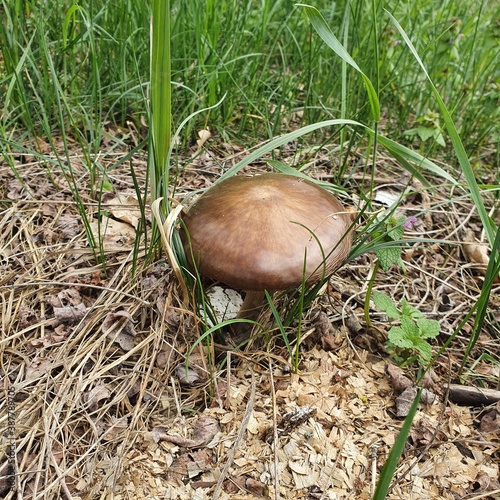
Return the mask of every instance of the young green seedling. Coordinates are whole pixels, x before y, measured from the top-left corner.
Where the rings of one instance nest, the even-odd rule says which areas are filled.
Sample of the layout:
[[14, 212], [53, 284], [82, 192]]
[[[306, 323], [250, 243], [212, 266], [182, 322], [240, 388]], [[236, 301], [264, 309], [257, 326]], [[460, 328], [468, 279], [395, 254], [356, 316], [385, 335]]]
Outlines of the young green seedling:
[[391, 327], [388, 333], [388, 339], [387, 346], [394, 354], [397, 361], [404, 365], [408, 364], [413, 361], [417, 361], [420, 365], [424, 365], [430, 361], [432, 354], [432, 349], [428, 340], [436, 337], [440, 331], [440, 325], [438, 321], [425, 318], [422, 312], [409, 304], [404, 297], [401, 301], [401, 307], [399, 310], [391, 298], [380, 292], [374, 291], [372, 297], [375, 304], [379, 309], [386, 313], [389, 320], [400, 320], [400, 325]]

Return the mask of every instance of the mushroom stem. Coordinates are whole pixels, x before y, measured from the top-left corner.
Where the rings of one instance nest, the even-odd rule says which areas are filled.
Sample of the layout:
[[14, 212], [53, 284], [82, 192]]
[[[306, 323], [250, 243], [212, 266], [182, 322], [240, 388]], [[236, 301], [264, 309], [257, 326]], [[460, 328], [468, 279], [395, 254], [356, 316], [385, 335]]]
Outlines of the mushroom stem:
[[[265, 305], [265, 291], [247, 291], [242, 305], [236, 317], [240, 319], [246, 319], [256, 321], [261, 313]], [[252, 324], [241, 322], [243, 323], [234, 323], [230, 326], [236, 342], [241, 342], [249, 338], [253, 326]]]
[[237, 318], [257, 320], [265, 304], [265, 291], [247, 291], [242, 305], [237, 315]]

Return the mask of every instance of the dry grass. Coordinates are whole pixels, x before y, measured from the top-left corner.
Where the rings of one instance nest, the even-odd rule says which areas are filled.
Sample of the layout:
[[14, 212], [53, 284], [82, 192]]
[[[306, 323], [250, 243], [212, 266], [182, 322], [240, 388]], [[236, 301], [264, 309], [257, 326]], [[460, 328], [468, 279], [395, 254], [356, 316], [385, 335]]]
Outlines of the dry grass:
[[[86, 185], [88, 178], [76, 151], [72, 166], [77, 173], [89, 219], [109, 228], [104, 240], [106, 274], [87, 245], [81, 218], [72, 200], [64, 174], [53, 168], [51, 183], [42, 164], [22, 154], [16, 160], [24, 186], [0, 163], [1, 206], [0, 221], [1, 370], [0, 431], [1, 436], [0, 495], [8, 499], [267, 498], [370, 498], [379, 471], [402, 423], [395, 413], [396, 388], [386, 369], [390, 361], [383, 347], [388, 324], [382, 315], [372, 310], [373, 327], [364, 325], [363, 302], [373, 258], [367, 254], [351, 263], [325, 288], [304, 317], [300, 372], [292, 374], [287, 353], [272, 331], [269, 346], [256, 341], [245, 353], [232, 353], [226, 370], [209, 360], [214, 359], [213, 345], [196, 350], [189, 362], [199, 381], [190, 387], [179, 383], [187, 351], [200, 335], [192, 311], [182, 307], [180, 288], [165, 260], [149, 263], [141, 256], [134, 276], [132, 259], [137, 208], [127, 168], [112, 172], [112, 180], [122, 202], [110, 198], [105, 219]], [[500, 455], [499, 428], [500, 408], [459, 407], [446, 400], [447, 384], [456, 378], [470, 329], [468, 324], [436, 364], [425, 383], [438, 399], [420, 409], [389, 498], [434, 499], [493, 498], [500, 493], [498, 478]], [[427, 209], [415, 231], [453, 244], [415, 245], [404, 251], [408, 272], [380, 274], [376, 288], [400, 299], [404, 295], [410, 303], [441, 323], [443, 341], [452, 333], [479, 294], [482, 274], [476, 263], [465, 261], [460, 245], [469, 229], [480, 240], [482, 232], [469, 200], [459, 199], [441, 206], [451, 195], [443, 190], [431, 200], [417, 191], [404, 200], [407, 215]], [[466, 383], [498, 389], [500, 287], [492, 290], [491, 315], [469, 362], [477, 361]], [[221, 168], [208, 154], [201, 154], [182, 175], [179, 194], [209, 186]], [[387, 160], [379, 182], [397, 191], [407, 182]], [[311, 164], [311, 175], [323, 176], [325, 156], [318, 155]], [[139, 154], [133, 160], [138, 179], [144, 183], [146, 162]], [[9, 469], [12, 465], [16, 471], [14, 489], [9, 489]], [[99, 159], [104, 166], [117, 160], [111, 155]]]

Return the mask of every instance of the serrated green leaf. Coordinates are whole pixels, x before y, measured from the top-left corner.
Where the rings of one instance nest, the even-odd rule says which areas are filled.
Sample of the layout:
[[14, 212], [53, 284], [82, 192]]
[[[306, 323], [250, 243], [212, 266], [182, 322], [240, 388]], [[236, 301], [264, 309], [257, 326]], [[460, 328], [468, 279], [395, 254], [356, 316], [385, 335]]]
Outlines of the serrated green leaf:
[[440, 329], [440, 325], [438, 321], [424, 318], [418, 318], [417, 321], [417, 325], [420, 331], [420, 335], [422, 339], [430, 338], [434, 338], [439, 335]]
[[402, 316], [401, 321], [401, 327], [405, 333], [406, 338], [410, 339], [414, 344], [420, 337], [420, 333], [419, 329], [414, 320], [406, 316]]
[[377, 291], [373, 291], [372, 298], [377, 308], [378, 308], [387, 314], [388, 317], [394, 319], [399, 319], [402, 315], [395, 305], [392, 299], [386, 295], [382, 293]]
[[432, 356], [432, 348], [430, 344], [424, 340], [422, 339], [418, 339], [420, 340], [416, 343], [414, 347], [418, 352], [423, 361], [426, 362], [430, 361], [430, 360]]
[[396, 241], [402, 240], [404, 235], [404, 229], [402, 226], [402, 222], [403, 224], [404, 220], [398, 220], [396, 225], [392, 228], [387, 231], [387, 235], [391, 240]]
[[388, 332], [388, 338], [389, 342], [398, 347], [406, 349], [411, 349], [415, 346], [412, 340], [408, 339], [405, 331], [400, 327], [392, 327]]
[[[376, 255], [379, 260], [383, 270], [386, 271], [394, 264], [401, 266], [402, 262], [401, 257], [401, 249], [399, 246], [395, 247], [387, 247], [381, 248], [375, 251]], [[404, 263], [402, 267], [404, 268]]]
[[401, 312], [402, 316], [406, 316], [406, 317], [415, 319], [424, 317], [421, 311], [420, 311], [416, 308], [412, 306], [407, 302], [405, 298], [402, 298], [401, 303]]

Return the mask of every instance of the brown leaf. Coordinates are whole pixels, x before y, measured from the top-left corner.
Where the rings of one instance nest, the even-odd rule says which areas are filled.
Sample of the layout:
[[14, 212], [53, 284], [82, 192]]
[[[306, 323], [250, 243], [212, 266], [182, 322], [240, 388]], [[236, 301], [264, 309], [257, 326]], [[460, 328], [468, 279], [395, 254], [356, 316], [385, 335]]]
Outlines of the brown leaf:
[[111, 416], [106, 423], [104, 434], [102, 436], [103, 441], [111, 442], [113, 441], [117, 441], [123, 433], [128, 427], [128, 420], [126, 416], [119, 418]]
[[211, 132], [207, 129], [202, 129], [198, 131], [198, 135], [199, 139], [195, 142], [197, 142], [197, 152], [199, 152], [202, 148], [205, 143], [211, 136]]
[[[496, 491], [500, 490], [500, 484], [499, 480], [494, 478], [490, 476], [485, 472], [481, 471], [476, 478], [473, 486], [474, 488], [474, 492], [477, 493], [489, 492]], [[494, 498], [492, 497], [485, 497], [488, 498]]]
[[55, 308], [58, 307], [73, 306], [77, 306], [82, 303], [82, 298], [77, 288], [73, 287], [68, 287], [70, 288], [66, 288], [55, 295], [51, 294], [46, 295], [45, 299], [48, 304]]
[[328, 317], [325, 312], [321, 311], [319, 314], [314, 326], [321, 342], [322, 348], [327, 351], [335, 351], [339, 349], [339, 343], [336, 341], [335, 330]]
[[62, 323], [73, 324], [77, 323], [83, 319], [87, 311], [86, 306], [82, 303], [75, 306], [54, 307], [53, 309], [55, 318]]
[[[411, 406], [418, 392], [416, 387], [407, 387], [396, 399], [396, 413], [398, 417], [406, 417], [408, 414]], [[421, 399], [420, 400], [421, 404], [429, 405], [433, 403], [436, 398], [436, 395], [426, 389], [422, 389]]]
[[386, 369], [387, 373], [391, 379], [391, 384], [398, 395], [413, 385], [412, 381], [407, 377], [403, 369], [391, 363], [388, 363]]
[[62, 214], [56, 221], [54, 225], [59, 231], [62, 237], [66, 239], [71, 239], [75, 237], [80, 233], [81, 229], [79, 217], [73, 214]]
[[100, 223], [94, 221], [90, 223], [90, 227], [96, 241], [102, 241], [104, 251], [114, 252], [119, 251], [127, 251], [132, 248], [135, 240], [136, 233], [134, 228], [130, 224], [119, 221], [106, 216], [103, 216]]
[[155, 442], [162, 440], [173, 443], [185, 448], [198, 448], [203, 447], [210, 443], [214, 437], [220, 430], [218, 421], [212, 417], [202, 414], [198, 418], [192, 432], [192, 439], [185, 438], [178, 436], [170, 435], [164, 426], [156, 426], [152, 431], [152, 436]]
[[104, 205], [109, 212], [114, 218], [126, 223], [136, 229], [137, 229], [139, 221], [141, 217], [141, 212], [137, 198], [131, 195], [126, 196], [116, 197], [107, 202]]
[[483, 275], [489, 262], [489, 249], [488, 245], [479, 243], [476, 241], [475, 232], [470, 228], [466, 230], [465, 239], [462, 245], [463, 252], [468, 261], [474, 264], [478, 264], [478, 269]]
[[446, 435], [442, 430], [437, 429], [435, 423], [430, 422], [425, 416], [421, 418], [416, 420], [413, 424], [410, 431], [410, 435], [415, 445], [426, 445], [432, 442], [434, 442], [446, 440]]
[[212, 450], [207, 449], [203, 449], [192, 452], [184, 453], [175, 459], [167, 471], [167, 479], [180, 483], [185, 478], [194, 478], [206, 470], [213, 467], [213, 454]]
[[88, 393], [84, 394], [83, 399], [88, 405], [89, 410], [92, 411], [96, 410], [101, 404], [102, 401], [108, 399], [111, 394], [110, 390], [105, 386], [103, 384], [99, 384], [92, 388]]
[[123, 311], [108, 313], [101, 327], [101, 331], [111, 340], [118, 344], [124, 351], [130, 351], [134, 346], [134, 337], [137, 335], [133, 325], [133, 318], [128, 312]]
[[198, 352], [190, 355], [187, 364], [184, 362], [176, 367], [175, 372], [181, 383], [188, 385], [192, 385], [198, 382], [206, 380], [207, 378], [206, 360], [204, 355]]
[[481, 419], [480, 425], [481, 431], [488, 433], [496, 432], [500, 430], [500, 412], [495, 409], [483, 415]]
[[268, 498], [268, 487], [263, 483], [250, 477], [245, 475], [238, 476], [228, 479], [223, 483], [224, 491], [229, 494], [237, 494], [245, 491], [255, 496]]

